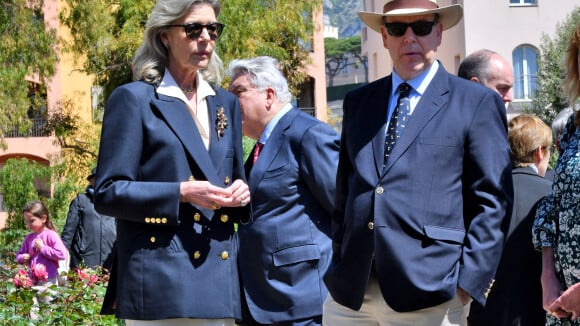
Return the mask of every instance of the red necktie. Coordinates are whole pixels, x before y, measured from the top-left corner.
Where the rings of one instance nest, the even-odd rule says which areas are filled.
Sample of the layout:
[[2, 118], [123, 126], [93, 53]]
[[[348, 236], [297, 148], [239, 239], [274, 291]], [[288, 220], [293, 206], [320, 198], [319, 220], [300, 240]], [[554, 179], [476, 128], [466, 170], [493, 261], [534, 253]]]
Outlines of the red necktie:
[[263, 143], [257, 142], [254, 149], [253, 154], [253, 161], [254, 165], [257, 160], [261, 150], [264, 145]]

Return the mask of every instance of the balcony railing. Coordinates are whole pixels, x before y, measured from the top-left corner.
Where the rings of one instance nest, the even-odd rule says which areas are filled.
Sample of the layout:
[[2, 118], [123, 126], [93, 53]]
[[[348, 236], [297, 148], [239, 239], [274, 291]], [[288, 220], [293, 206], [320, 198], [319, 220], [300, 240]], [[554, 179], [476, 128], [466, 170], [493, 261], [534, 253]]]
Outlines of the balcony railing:
[[30, 137], [45, 137], [50, 136], [50, 132], [46, 130], [47, 121], [43, 118], [34, 118], [29, 120], [33, 121], [32, 122], [32, 128], [25, 132], [20, 132], [18, 126], [14, 126], [11, 130], [6, 130], [4, 137], [7, 138]]

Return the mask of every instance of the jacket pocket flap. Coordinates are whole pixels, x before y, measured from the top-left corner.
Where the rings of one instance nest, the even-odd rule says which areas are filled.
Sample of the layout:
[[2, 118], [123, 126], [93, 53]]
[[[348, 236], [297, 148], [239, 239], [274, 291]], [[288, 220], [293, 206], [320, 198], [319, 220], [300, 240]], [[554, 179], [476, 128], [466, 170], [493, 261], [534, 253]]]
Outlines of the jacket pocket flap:
[[318, 246], [315, 244], [311, 244], [309, 245], [305, 245], [283, 249], [273, 253], [273, 261], [275, 266], [280, 266], [292, 264], [302, 262], [304, 261], [319, 260], [321, 256]]
[[465, 235], [465, 231], [457, 229], [453, 229], [430, 225], [424, 225], [424, 231], [427, 236], [432, 239], [447, 241], [451, 241], [459, 243], [463, 243]]

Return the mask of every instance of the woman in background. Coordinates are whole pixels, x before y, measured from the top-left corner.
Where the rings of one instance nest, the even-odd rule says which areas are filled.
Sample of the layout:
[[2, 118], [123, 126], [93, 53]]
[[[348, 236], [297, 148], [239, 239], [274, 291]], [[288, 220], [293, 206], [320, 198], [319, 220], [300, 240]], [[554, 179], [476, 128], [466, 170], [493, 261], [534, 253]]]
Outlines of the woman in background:
[[[551, 194], [540, 203], [536, 213], [533, 231], [535, 247], [542, 251], [542, 268], [541, 281], [543, 292], [543, 307], [548, 312], [546, 325], [580, 325], [580, 321], [576, 319], [580, 314], [580, 157], [580, 112], [576, 111], [571, 117], [564, 130], [559, 143], [559, 156], [555, 170], [554, 181]], [[579, 65], [580, 57], [580, 24], [574, 30], [569, 40], [566, 61], [567, 74], [563, 84], [563, 88], [568, 97], [571, 107], [575, 108], [575, 104], [580, 94], [580, 69]]]
[[538, 202], [551, 192], [552, 181], [544, 178], [548, 165], [553, 142], [551, 128], [535, 115], [521, 114], [508, 121], [508, 136], [512, 166], [512, 177], [514, 189], [513, 209], [500, 262], [496, 273], [494, 287], [490, 292], [485, 306], [475, 302], [470, 305], [469, 326], [545, 326], [545, 312], [542, 305], [542, 289], [538, 280], [542, 271], [541, 254], [533, 247], [531, 230]]

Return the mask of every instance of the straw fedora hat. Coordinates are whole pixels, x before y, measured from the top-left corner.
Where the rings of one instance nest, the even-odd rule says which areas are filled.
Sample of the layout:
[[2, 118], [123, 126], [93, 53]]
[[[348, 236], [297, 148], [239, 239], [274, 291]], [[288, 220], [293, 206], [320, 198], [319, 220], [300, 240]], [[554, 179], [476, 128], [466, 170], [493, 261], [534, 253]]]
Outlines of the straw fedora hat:
[[370, 28], [380, 33], [381, 31], [381, 26], [383, 26], [385, 17], [410, 16], [419, 15], [438, 14], [444, 30], [446, 30], [457, 24], [461, 19], [463, 15], [463, 10], [461, 5], [457, 4], [444, 7], [439, 7], [436, 2], [436, 0], [391, 0], [386, 2], [383, 8], [383, 13], [365, 12], [359, 12], [358, 14], [361, 20]]

